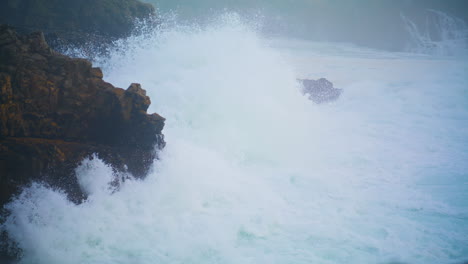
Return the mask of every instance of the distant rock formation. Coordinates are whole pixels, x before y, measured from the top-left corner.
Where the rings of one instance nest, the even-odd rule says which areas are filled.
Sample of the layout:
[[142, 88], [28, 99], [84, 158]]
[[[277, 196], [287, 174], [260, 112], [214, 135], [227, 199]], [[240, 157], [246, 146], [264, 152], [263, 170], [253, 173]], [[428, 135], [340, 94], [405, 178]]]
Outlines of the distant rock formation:
[[90, 62], [84, 59], [73, 59], [58, 53], [49, 48], [42, 33], [36, 33], [26, 36], [20, 36], [7, 26], [0, 26], [0, 207], [23, 185], [33, 180], [38, 180], [65, 190], [74, 201], [79, 201], [84, 198], [74, 175], [74, 169], [79, 162], [94, 153], [117, 171], [127, 171], [136, 176], [144, 176], [156, 156], [155, 146], [160, 148], [164, 146], [162, 131], [165, 119], [157, 114], [148, 115], [146, 111], [151, 102], [145, 91], [137, 84], [131, 84], [127, 90], [117, 88], [103, 80], [103, 74], [99, 68], [93, 68]]
[[321, 78], [317, 80], [303, 79], [299, 79], [303, 86], [302, 93], [308, 95], [309, 99], [318, 104], [322, 103], [327, 102], [333, 101], [338, 99], [342, 92], [342, 89], [334, 88], [331, 82], [324, 78]]
[[62, 45], [71, 45], [79, 47], [84, 47], [91, 42], [93, 44], [108, 43], [116, 39], [128, 36], [134, 27], [135, 20], [142, 20], [150, 18], [155, 15], [155, 8], [150, 4], [141, 2], [137, 0], [22, 0], [9, 0], [0, 2], [0, 23], [9, 25], [24, 33], [28, 33], [36, 31], [41, 31], [45, 33], [46, 39], [51, 46], [55, 48]]

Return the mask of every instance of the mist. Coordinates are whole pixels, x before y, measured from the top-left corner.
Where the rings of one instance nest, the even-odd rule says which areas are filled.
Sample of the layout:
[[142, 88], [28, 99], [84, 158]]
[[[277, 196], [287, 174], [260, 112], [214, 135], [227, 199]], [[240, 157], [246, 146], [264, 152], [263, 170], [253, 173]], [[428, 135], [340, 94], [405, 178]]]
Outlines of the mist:
[[[393, 51], [427, 51], [427, 46], [433, 46], [440, 42], [454, 40], [461, 43], [456, 44], [468, 48], [468, 2], [461, 0], [442, 1], [436, 0], [408, 0], [386, 1], [360, 0], [341, 1], [337, 0], [326, 1], [322, 0], [294, 0], [284, 1], [276, 0], [268, 1], [264, 0], [244, 1], [186, 1], [182, 0], [168, 1], [146, 0], [157, 5], [162, 14], [172, 13], [176, 15], [179, 22], [184, 21], [188, 23], [205, 23], [212, 20], [219, 12], [228, 11], [236, 12], [245, 18], [256, 21], [264, 34], [271, 36], [284, 36], [317, 41], [342, 42], [351, 43], [362, 46]], [[446, 22], [446, 17], [439, 16], [434, 11], [445, 14], [454, 20]], [[448, 23], [453, 27], [451, 32], [442, 32], [442, 28], [448, 29]], [[414, 34], [424, 35], [426, 43], [421, 43], [420, 37]], [[414, 23], [417, 34], [409, 23]]]

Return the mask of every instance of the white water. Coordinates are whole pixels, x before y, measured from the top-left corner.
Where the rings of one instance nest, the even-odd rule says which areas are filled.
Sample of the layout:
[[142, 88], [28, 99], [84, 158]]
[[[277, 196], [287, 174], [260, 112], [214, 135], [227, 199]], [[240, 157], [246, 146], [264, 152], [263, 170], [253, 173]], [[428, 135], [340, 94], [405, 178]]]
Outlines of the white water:
[[401, 18], [406, 25], [406, 29], [410, 34], [412, 40], [410, 45], [408, 45], [408, 50], [419, 53], [427, 54], [446, 55], [467, 56], [468, 42], [468, 26], [465, 21], [459, 18], [451, 16], [443, 12], [434, 10], [428, 10], [426, 16], [426, 22], [424, 26], [419, 26], [401, 13]]
[[[79, 205], [69, 202], [62, 193], [37, 184], [25, 190], [22, 195], [7, 207], [12, 213], [3, 227], [23, 251], [22, 263], [383, 263], [394, 261], [413, 263], [454, 263], [468, 259], [468, 81], [466, 60], [460, 59], [385, 53], [352, 47], [292, 40], [265, 40], [234, 16], [227, 16], [217, 25], [205, 29], [177, 28], [161, 32], [155, 37], [129, 39], [127, 54], [116, 52], [103, 68], [107, 80], [122, 88], [137, 80], [146, 89], [153, 102], [149, 109], [167, 117], [165, 132], [167, 145], [155, 165], [155, 170], [144, 180], [127, 180], [118, 192], [112, 192], [104, 183], [110, 180], [110, 169], [97, 160], [90, 161], [80, 168], [79, 175], [84, 190], [90, 195], [89, 200]], [[295, 78], [315, 78], [326, 77], [345, 92], [339, 100], [331, 104], [315, 105], [300, 93]]]

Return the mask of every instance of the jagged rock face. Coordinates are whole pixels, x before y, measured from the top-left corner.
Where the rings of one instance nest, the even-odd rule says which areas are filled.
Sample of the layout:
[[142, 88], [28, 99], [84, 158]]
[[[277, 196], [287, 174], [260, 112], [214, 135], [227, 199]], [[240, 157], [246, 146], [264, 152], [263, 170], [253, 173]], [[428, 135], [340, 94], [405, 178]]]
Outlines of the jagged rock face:
[[302, 93], [308, 95], [309, 99], [318, 104], [322, 103], [327, 102], [333, 101], [338, 99], [342, 92], [342, 89], [334, 88], [331, 82], [324, 78], [321, 78], [317, 80], [312, 80], [306, 79], [298, 80], [302, 83], [303, 87]]
[[146, 19], [154, 16], [155, 11], [152, 5], [135, 0], [6, 0], [0, 2], [0, 22], [11, 25], [24, 32], [40, 31], [45, 32], [46, 37], [49, 42], [53, 40], [53, 44], [78, 45], [87, 42], [97, 43], [109, 41], [127, 36], [132, 30], [136, 19]]
[[4, 203], [19, 186], [32, 180], [42, 180], [54, 186], [62, 187], [70, 193], [73, 198], [79, 199], [81, 194], [73, 174], [74, 167], [84, 158], [94, 153], [117, 170], [127, 170], [136, 176], [144, 176], [155, 157], [154, 146], [164, 147], [162, 132], [165, 119], [157, 114], [148, 115], [146, 111], [151, 101], [139, 84], [131, 84], [127, 90], [116, 88], [103, 80], [103, 74], [99, 68], [93, 68], [89, 61], [82, 59], [73, 59], [55, 52], [49, 48], [41, 32], [25, 36], [19, 36], [10, 28], [0, 25], [0, 190], [0, 204]]

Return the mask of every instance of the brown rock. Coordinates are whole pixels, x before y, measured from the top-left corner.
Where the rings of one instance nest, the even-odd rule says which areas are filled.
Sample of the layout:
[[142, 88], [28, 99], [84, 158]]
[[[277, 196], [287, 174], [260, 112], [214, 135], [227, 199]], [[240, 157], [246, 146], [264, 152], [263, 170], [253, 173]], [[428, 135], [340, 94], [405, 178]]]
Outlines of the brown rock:
[[99, 68], [92, 68], [91, 71], [91, 75], [96, 78], [102, 79], [103, 78], [103, 74], [101, 69]]
[[83, 197], [74, 176], [74, 168], [84, 158], [96, 153], [99, 157], [119, 171], [127, 170], [136, 176], [144, 176], [156, 155], [154, 146], [160, 148], [164, 146], [162, 131], [165, 119], [156, 114], [149, 115], [146, 113], [151, 101], [139, 84], [131, 84], [127, 91], [103, 81], [102, 71], [98, 68], [93, 68], [89, 61], [82, 59], [73, 59], [55, 52], [49, 48], [42, 34], [37, 33], [26, 36], [17, 35], [11, 28], [0, 25], [0, 198], [0, 205], [4, 204], [18, 189], [18, 187], [33, 180], [41, 180], [67, 191], [74, 200], [78, 201]]

